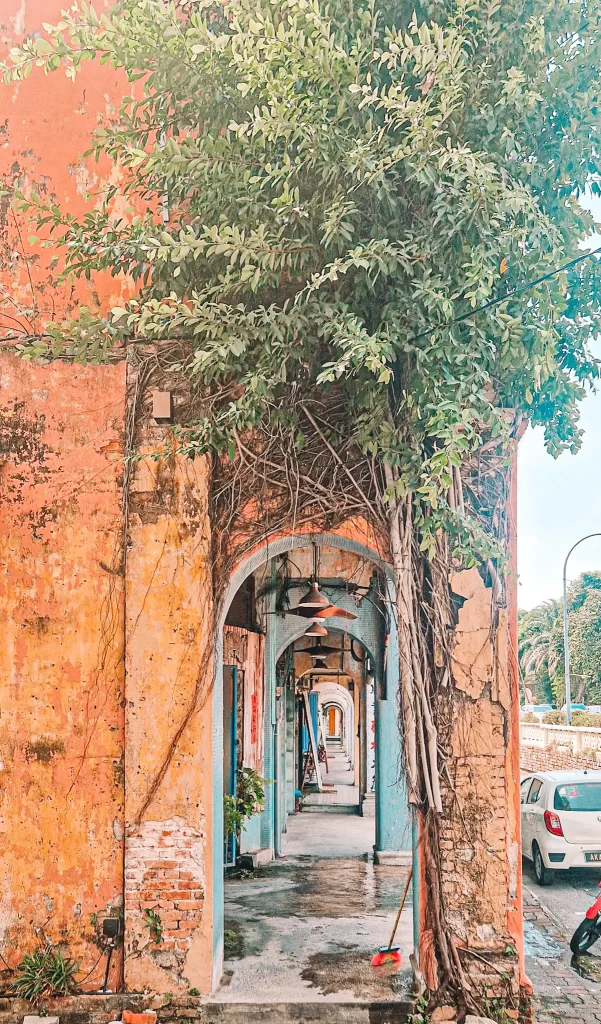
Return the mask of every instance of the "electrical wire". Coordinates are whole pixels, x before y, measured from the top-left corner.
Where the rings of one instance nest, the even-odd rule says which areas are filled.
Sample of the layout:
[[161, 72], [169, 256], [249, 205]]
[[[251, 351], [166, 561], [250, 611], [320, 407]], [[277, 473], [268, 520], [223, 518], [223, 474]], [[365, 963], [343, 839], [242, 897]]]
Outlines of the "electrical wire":
[[520, 295], [542, 283], [594, 256], [601, 254], [601, 246], [571, 260], [564, 264], [554, 268], [538, 278], [509, 290], [504, 295], [492, 299], [455, 318], [429, 328], [409, 339], [410, 344], [422, 339], [427, 336], [466, 321], [478, 314]]

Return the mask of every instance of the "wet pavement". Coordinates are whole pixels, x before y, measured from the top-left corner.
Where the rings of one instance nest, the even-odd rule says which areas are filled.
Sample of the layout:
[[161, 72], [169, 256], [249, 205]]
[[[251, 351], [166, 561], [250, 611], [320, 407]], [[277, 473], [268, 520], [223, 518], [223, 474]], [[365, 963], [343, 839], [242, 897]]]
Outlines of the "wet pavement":
[[[227, 879], [225, 895], [226, 958], [223, 983], [215, 998], [225, 1002], [374, 1002], [407, 1001], [411, 983], [412, 913], [409, 899], [399, 925], [396, 943], [401, 947], [402, 961], [399, 970], [373, 969], [370, 958], [379, 947], [387, 944], [407, 875], [407, 868], [376, 865], [367, 856], [373, 844], [373, 820], [350, 816], [316, 813], [291, 819], [295, 836], [291, 846], [296, 852], [288, 859], [266, 866], [250, 876]], [[323, 857], [311, 856], [301, 850], [315, 847], [317, 833]], [[335, 850], [346, 849], [347, 856], [335, 856]]]
[[568, 943], [573, 932], [596, 895], [598, 878], [586, 871], [558, 873], [552, 887], [539, 887], [535, 881], [530, 863], [524, 859], [524, 913], [526, 972], [534, 987], [535, 1020], [541, 1024], [599, 1024], [601, 1020], [601, 942], [587, 954], [572, 956]]

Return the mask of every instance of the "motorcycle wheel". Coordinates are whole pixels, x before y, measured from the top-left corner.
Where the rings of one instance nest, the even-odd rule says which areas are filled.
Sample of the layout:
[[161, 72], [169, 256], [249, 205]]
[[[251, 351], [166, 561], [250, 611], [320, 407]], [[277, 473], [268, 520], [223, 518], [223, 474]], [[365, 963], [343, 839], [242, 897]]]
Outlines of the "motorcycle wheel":
[[599, 933], [596, 920], [584, 919], [577, 928], [570, 942], [570, 948], [573, 954], [583, 953], [590, 949], [599, 937]]

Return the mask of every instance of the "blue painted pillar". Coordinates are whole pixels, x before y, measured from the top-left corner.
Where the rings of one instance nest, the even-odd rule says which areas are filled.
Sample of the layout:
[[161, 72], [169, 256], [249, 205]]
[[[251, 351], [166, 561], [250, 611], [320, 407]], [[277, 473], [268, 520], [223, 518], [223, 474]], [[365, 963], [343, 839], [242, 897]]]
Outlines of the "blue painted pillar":
[[213, 876], [212, 880], [213, 916], [213, 957], [212, 990], [221, 982], [223, 959], [224, 925], [224, 861], [223, 792], [223, 632], [220, 628], [215, 647], [215, 657], [212, 724], [213, 801]]
[[[276, 671], [276, 616], [268, 613], [265, 643], [265, 682], [264, 705], [264, 766], [263, 773], [266, 780], [264, 809], [261, 815], [261, 849], [274, 849], [274, 821], [277, 797], [276, 788], [276, 744], [275, 693]], [[275, 586], [273, 587], [269, 596], [269, 612], [275, 612], [276, 598]], [[271, 565], [272, 582], [275, 583], [275, 565], [272, 560]]]
[[[402, 759], [402, 748], [399, 719], [398, 694], [399, 664], [398, 641], [396, 630], [393, 624], [389, 642], [383, 684], [376, 689], [377, 696], [375, 709], [376, 725], [376, 851], [410, 851], [412, 847], [412, 827], [410, 811], [408, 806]], [[389, 601], [395, 598], [389, 582]]]

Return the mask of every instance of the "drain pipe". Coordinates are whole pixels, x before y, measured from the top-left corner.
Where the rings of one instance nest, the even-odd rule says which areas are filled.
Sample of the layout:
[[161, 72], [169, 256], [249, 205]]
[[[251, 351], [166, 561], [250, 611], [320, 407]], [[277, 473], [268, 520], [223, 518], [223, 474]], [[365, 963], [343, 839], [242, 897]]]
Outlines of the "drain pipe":
[[414, 958], [415, 966], [420, 970], [420, 881], [419, 858], [419, 831], [418, 816], [414, 807], [412, 810], [412, 855], [413, 877], [413, 930]]

